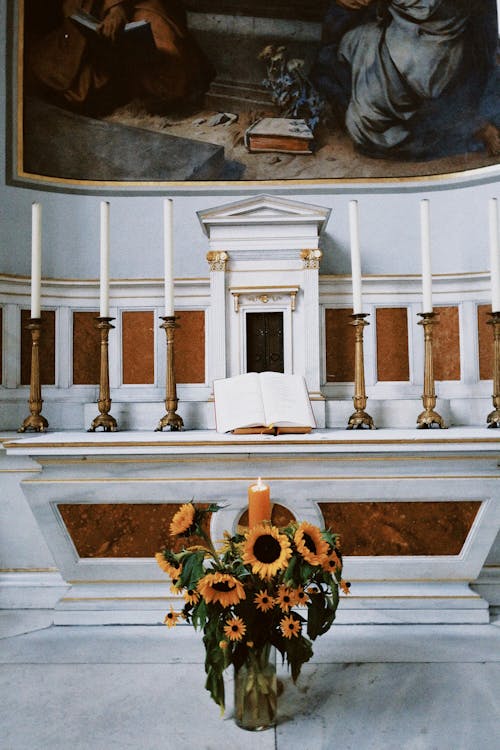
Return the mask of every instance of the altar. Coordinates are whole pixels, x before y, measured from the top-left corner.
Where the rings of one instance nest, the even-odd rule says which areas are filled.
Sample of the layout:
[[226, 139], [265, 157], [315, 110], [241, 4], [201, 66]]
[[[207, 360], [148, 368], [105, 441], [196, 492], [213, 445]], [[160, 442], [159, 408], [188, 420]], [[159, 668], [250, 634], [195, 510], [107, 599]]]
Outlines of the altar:
[[216, 503], [223, 507], [211, 516], [210, 533], [214, 543], [245, 522], [248, 486], [260, 475], [270, 486], [274, 523], [287, 523], [290, 518], [330, 526], [341, 535], [345, 578], [351, 582], [351, 594], [342, 598], [337, 617], [340, 623], [488, 623], [488, 603], [469, 586], [478, 577], [500, 527], [500, 438], [491, 429], [466, 427], [424, 431], [391, 429], [349, 431], [321, 428], [307, 435], [227, 435], [208, 430], [161, 433], [136, 431], [112, 433], [57, 432], [4, 439], [7, 461], [22, 461], [24, 471], [31, 470], [19, 483], [53, 556], [61, 578], [59, 596], [54, 611], [55, 624], [158, 624], [174, 599], [168, 579], [154, 561], [154, 554], [169, 543], [168, 523], [172, 513], [184, 502]]

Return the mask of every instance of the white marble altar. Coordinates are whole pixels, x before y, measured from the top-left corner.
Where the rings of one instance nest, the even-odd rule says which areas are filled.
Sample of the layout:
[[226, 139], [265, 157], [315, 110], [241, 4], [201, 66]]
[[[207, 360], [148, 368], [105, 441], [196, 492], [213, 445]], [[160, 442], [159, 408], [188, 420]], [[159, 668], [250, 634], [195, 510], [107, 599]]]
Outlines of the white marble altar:
[[320, 501], [480, 501], [480, 508], [459, 554], [433, 555], [350, 556], [345, 558], [345, 577], [353, 582], [352, 592], [338, 612], [340, 623], [484, 623], [489, 621], [488, 603], [468, 585], [477, 579], [500, 527], [499, 462], [500, 439], [493, 430], [469, 428], [454, 428], [447, 430], [387, 430], [367, 431], [317, 430], [309, 435], [265, 436], [234, 436], [205, 431], [170, 433], [50, 433], [17, 437], [3, 442], [9, 459], [27, 460], [32, 471], [20, 484], [50, 550], [65, 587], [55, 607], [54, 621], [61, 624], [160, 623], [169, 594], [168, 582], [152, 558], [79, 557], [57, 507], [61, 503], [169, 503], [190, 501], [217, 502], [225, 507], [212, 517], [212, 538], [221, 539], [224, 529], [234, 529], [246, 505], [247, 486], [259, 475], [271, 484], [273, 501], [286, 507], [299, 519], [321, 524]]

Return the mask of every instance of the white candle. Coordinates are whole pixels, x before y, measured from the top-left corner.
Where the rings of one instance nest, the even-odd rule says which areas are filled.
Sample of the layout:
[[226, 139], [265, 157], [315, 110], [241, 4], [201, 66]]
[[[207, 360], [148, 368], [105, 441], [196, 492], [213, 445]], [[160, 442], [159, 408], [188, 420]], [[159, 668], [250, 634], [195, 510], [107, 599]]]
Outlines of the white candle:
[[499, 232], [499, 223], [497, 199], [493, 198], [489, 202], [489, 226], [490, 248], [490, 262], [491, 286], [492, 312], [500, 312], [500, 255]]
[[349, 202], [349, 217], [350, 237], [351, 259], [352, 288], [353, 292], [353, 314], [362, 314], [361, 270], [361, 266], [359, 237], [358, 203], [354, 200]]
[[104, 318], [109, 317], [109, 263], [110, 245], [109, 214], [109, 203], [103, 200], [100, 205], [100, 317]]
[[173, 265], [173, 205], [171, 199], [165, 199], [164, 204], [164, 283], [165, 309], [165, 316], [174, 316], [174, 288]]
[[41, 275], [42, 253], [42, 234], [41, 221], [42, 211], [41, 204], [34, 202], [32, 205], [32, 235], [31, 240], [32, 244], [31, 265], [31, 318], [40, 318], [41, 314], [40, 310], [41, 298]]
[[423, 303], [423, 313], [433, 312], [432, 295], [431, 253], [430, 246], [430, 222], [429, 201], [426, 199], [420, 201], [420, 218], [421, 240], [422, 285]]

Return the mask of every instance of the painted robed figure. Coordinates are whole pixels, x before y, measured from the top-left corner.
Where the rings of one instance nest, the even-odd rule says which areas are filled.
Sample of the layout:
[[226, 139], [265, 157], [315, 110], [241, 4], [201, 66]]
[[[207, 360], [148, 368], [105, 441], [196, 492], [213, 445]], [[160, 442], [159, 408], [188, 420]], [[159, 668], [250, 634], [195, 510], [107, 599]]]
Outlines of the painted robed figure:
[[[31, 83], [40, 86], [57, 101], [85, 112], [100, 112], [137, 97], [147, 104], [151, 111], [166, 111], [173, 107], [185, 107], [204, 93], [213, 74], [212, 68], [188, 29], [185, 10], [181, 2], [173, 0], [64, 0], [52, 14], [56, 22], [46, 33], [32, 39], [28, 36], [28, 73], [31, 77]], [[126, 23], [139, 20], [149, 21], [154, 41], [153, 53], [128, 55], [118, 41]], [[97, 37], [93, 39], [69, 18], [78, 10], [83, 10], [101, 21]]]

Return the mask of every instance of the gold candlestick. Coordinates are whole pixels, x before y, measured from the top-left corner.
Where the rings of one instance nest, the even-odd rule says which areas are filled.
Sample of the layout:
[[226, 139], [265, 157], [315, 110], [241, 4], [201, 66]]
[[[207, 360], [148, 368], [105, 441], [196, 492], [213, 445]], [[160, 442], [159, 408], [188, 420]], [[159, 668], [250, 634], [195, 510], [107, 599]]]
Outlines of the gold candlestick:
[[365, 389], [363, 335], [364, 327], [370, 324], [365, 319], [368, 315], [364, 313], [351, 314], [352, 321], [351, 325], [355, 326], [355, 393], [353, 399], [354, 406], [356, 410], [349, 419], [347, 429], [360, 429], [364, 428], [375, 429], [373, 418], [365, 411], [367, 400]]
[[162, 317], [163, 322], [160, 327], [165, 329], [166, 334], [167, 354], [166, 387], [166, 394], [165, 405], [167, 412], [162, 418], [154, 431], [160, 431], [169, 426], [172, 431], [180, 431], [183, 427], [183, 420], [176, 412], [178, 404], [174, 368], [174, 340], [175, 330], [178, 326], [175, 321], [176, 317], [174, 315]]
[[48, 421], [41, 414], [43, 401], [41, 397], [40, 371], [39, 360], [39, 343], [41, 335], [41, 329], [42, 325], [41, 318], [31, 318], [27, 328], [31, 333], [32, 340], [31, 357], [30, 390], [29, 406], [30, 414], [23, 422], [22, 426], [17, 431], [21, 433], [30, 430], [44, 432], [48, 427]]
[[491, 313], [491, 318], [486, 322], [492, 326], [494, 339], [493, 370], [493, 395], [492, 395], [494, 410], [490, 412], [487, 418], [487, 424], [489, 428], [496, 428], [500, 427], [500, 311]]
[[433, 362], [433, 352], [432, 348], [433, 340], [433, 326], [437, 315], [433, 312], [418, 313], [422, 319], [418, 324], [423, 326], [424, 330], [424, 391], [422, 398], [424, 409], [417, 418], [417, 428], [422, 429], [426, 429], [434, 427], [442, 428], [446, 428], [444, 421], [440, 415], [435, 411], [436, 397], [434, 385]]
[[97, 317], [97, 327], [100, 332], [100, 377], [99, 398], [97, 403], [100, 414], [93, 421], [88, 431], [91, 432], [96, 431], [97, 427], [102, 427], [104, 431], [109, 431], [113, 432], [117, 431], [117, 421], [108, 413], [111, 407], [110, 389], [109, 380], [109, 368], [108, 345], [109, 331], [115, 327], [110, 323], [115, 318], [105, 317]]

